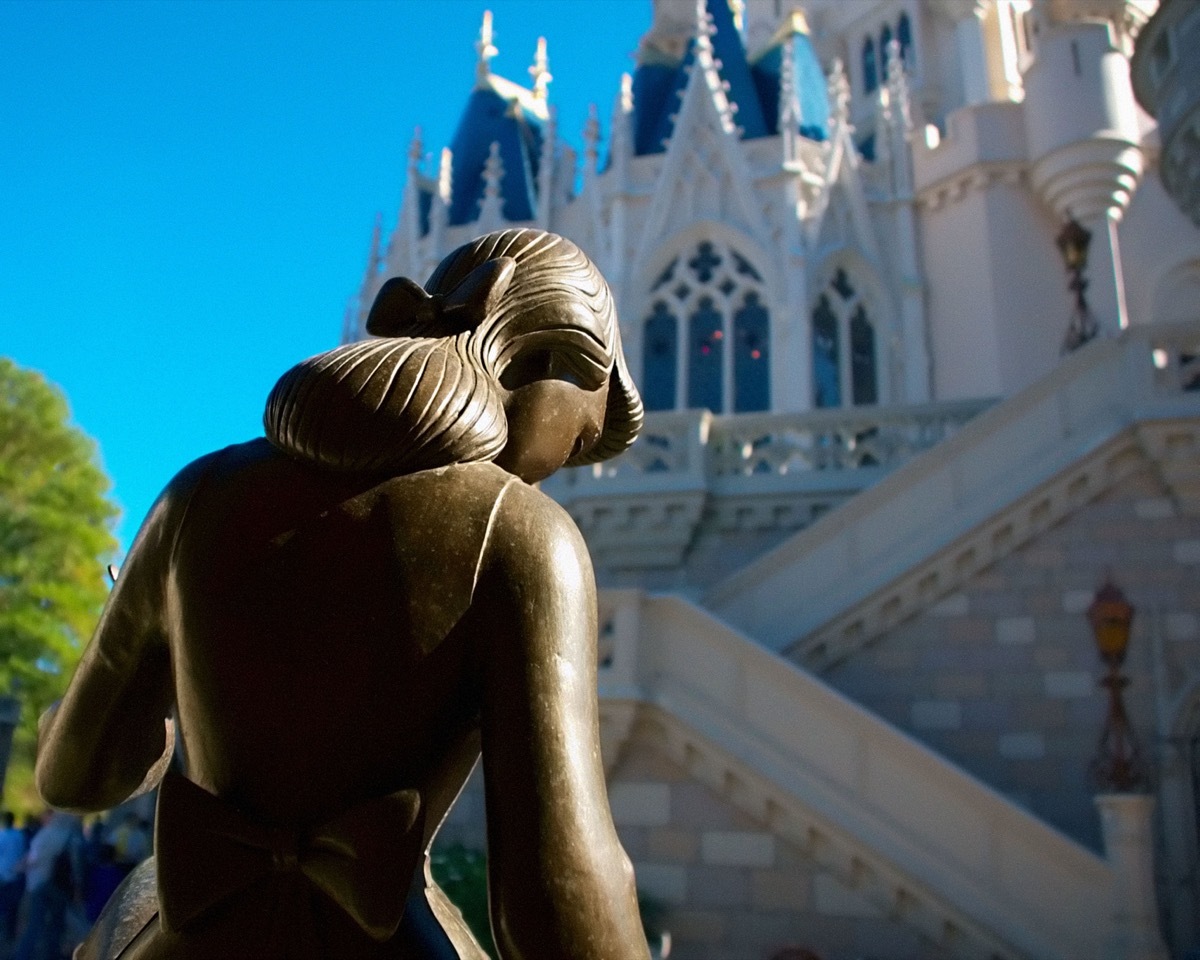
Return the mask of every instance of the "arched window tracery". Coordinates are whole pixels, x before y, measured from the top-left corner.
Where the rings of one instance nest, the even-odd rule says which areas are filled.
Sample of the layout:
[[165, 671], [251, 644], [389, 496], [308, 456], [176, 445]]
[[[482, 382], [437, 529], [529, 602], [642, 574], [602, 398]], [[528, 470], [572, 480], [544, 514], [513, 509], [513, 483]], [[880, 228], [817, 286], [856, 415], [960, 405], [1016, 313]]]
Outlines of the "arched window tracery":
[[678, 319], [668, 308], [664, 301], [659, 300], [654, 303], [651, 314], [647, 319], [644, 332], [644, 358], [643, 401], [647, 410], [669, 410], [675, 406], [678, 344]]
[[728, 244], [706, 238], [672, 259], [651, 283], [651, 306], [643, 321], [643, 398], [647, 409], [706, 408], [716, 413], [760, 411], [770, 408], [770, 318], [763, 277], [750, 259]]
[[813, 404], [819, 408], [874, 404], [879, 402], [881, 389], [877, 337], [868, 302], [844, 268], [838, 268], [818, 297], [812, 312], [812, 346]]
[[912, 70], [913, 60], [911, 49], [912, 45], [912, 31], [910, 19], [906, 12], [902, 12], [898, 20], [896, 34], [900, 47], [901, 58], [907, 69]]

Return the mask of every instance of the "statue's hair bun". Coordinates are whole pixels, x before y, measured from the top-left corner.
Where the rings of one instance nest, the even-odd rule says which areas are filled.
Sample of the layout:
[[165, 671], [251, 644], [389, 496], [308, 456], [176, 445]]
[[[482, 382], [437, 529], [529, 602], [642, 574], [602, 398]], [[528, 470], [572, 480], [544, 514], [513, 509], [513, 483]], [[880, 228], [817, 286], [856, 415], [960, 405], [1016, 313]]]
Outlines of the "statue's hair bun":
[[330, 470], [398, 475], [453, 463], [493, 460], [507, 441], [507, 427], [502, 403], [489, 377], [465, 356], [465, 337], [432, 339], [389, 338], [349, 344], [305, 360], [283, 375], [269, 396], [264, 418], [266, 436], [274, 446], [295, 458]]

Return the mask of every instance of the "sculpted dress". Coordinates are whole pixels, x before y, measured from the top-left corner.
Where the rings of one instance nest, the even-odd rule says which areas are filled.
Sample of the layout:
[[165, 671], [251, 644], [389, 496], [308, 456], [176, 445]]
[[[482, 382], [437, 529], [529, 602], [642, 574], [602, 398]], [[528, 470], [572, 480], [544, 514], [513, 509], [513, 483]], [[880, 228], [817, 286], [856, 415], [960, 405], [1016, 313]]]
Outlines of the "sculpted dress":
[[[365, 489], [287, 459], [260, 440], [207, 456], [176, 477], [146, 522], [120, 576], [93, 643], [43, 743], [43, 789], [52, 801], [68, 807], [104, 806], [106, 788], [124, 796], [162, 749], [163, 718], [174, 700], [189, 776], [169, 775], [162, 790], [156, 840], [161, 919], [155, 916], [153, 862], [133, 877], [106, 912], [80, 957], [435, 957], [437, 946], [408, 924], [397, 932], [406, 897], [424, 894], [423, 853], [478, 757], [481, 714], [528, 709], [488, 694], [526, 654], [498, 648], [515, 637], [505, 610], [504, 558], [516, 539], [526, 540], [523, 575], [533, 572], [539, 551], [569, 587], [540, 598], [545, 603], [592, 601], [586, 555], [568, 518], [544, 496], [491, 463], [457, 465], [392, 479]], [[538, 803], [510, 774], [540, 775], [525, 746], [498, 744], [487, 770], [488, 788]], [[431, 907], [460, 956], [476, 955], [454, 911], [432, 887]], [[506, 826], [489, 823], [492, 857], [505, 856]], [[527, 540], [537, 514], [552, 521], [540, 547]], [[587, 757], [572, 775], [595, 780]], [[583, 667], [594, 652], [584, 651], [565, 654]], [[610, 839], [583, 831], [572, 842]]]
[[[48, 804], [82, 812], [102, 810], [161, 780], [154, 859], [117, 892], [79, 956], [97, 958], [476, 958], [484, 955], [424, 869], [430, 842], [482, 751], [487, 813], [489, 914], [503, 960], [647, 960], [631, 867], [612, 825], [599, 751], [595, 586], [585, 545], [567, 513], [530, 485], [564, 465], [597, 462], [628, 448], [641, 424], [641, 404], [625, 369], [611, 293], [592, 263], [569, 241], [540, 231], [509, 230], [483, 236], [448, 255], [423, 288], [401, 277], [385, 282], [367, 321], [374, 337], [304, 360], [281, 378], [268, 398], [264, 438], [195, 461], [174, 479], [144, 522], [64, 699], [39, 730], [38, 787]], [[184, 761], [163, 777], [175, 739], [172, 717]]]

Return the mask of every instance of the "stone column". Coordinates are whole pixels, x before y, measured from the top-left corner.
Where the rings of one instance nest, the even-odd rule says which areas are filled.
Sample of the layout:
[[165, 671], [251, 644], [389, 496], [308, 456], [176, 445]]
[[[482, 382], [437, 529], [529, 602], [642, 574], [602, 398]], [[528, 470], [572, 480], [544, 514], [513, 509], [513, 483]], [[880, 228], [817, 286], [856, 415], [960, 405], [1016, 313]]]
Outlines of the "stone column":
[[1153, 795], [1114, 793], [1098, 795], [1095, 799], [1101, 818], [1106, 856], [1114, 872], [1111, 911], [1111, 928], [1104, 955], [1107, 960], [1168, 960], [1168, 953], [1161, 935], [1155, 889], [1151, 819], [1154, 803]]

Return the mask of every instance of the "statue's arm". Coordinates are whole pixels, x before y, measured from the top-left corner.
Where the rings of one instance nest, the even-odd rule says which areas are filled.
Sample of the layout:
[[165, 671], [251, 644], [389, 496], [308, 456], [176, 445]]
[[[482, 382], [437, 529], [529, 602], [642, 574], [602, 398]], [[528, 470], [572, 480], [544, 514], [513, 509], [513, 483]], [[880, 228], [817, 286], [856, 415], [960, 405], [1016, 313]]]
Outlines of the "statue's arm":
[[174, 698], [169, 649], [166, 592], [175, 531], [202, 468], [202, 460], [182, 471], [159, 497], [143, 523], [116, 580], [94, 634], [84, 652], [62, 701], [43, 715], [39, 727], [36, 785], [44, 800], [52, 806], [84, 813], [111, 808], [137, 793], [150, 772], [162, 773], [173, 745], [168, 719]]
[[510, 485], [496, 513], [476, 592], [476, 606], [487, 629], [478, 639], [485, 672], [482, 726], [488, 833], [490, 910], [495, 939], [504, 960], [628, 960], [649, 957], [639, 917], [632, 868], [613, 827], [599, 748], [596, 648], [596, 602], [594, 581], [586, 546], [566, 512], [537, 491], [520, 483]]

